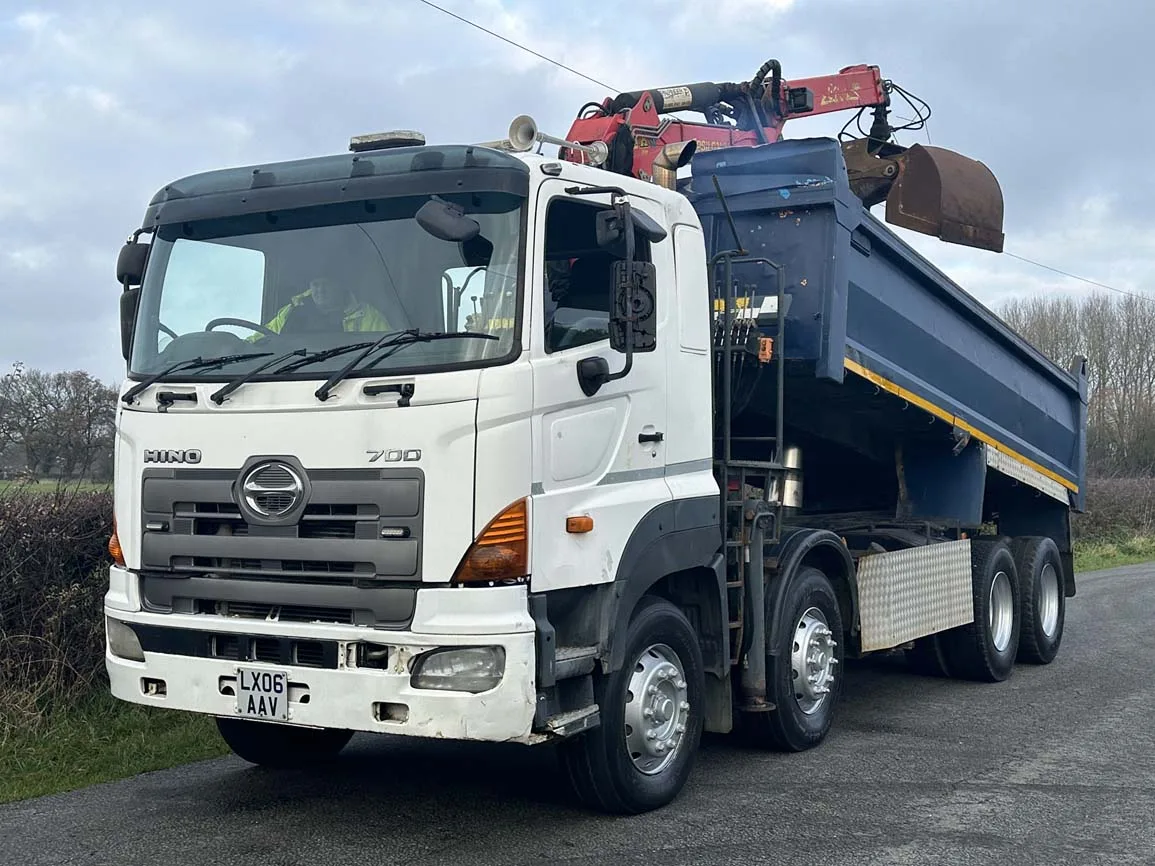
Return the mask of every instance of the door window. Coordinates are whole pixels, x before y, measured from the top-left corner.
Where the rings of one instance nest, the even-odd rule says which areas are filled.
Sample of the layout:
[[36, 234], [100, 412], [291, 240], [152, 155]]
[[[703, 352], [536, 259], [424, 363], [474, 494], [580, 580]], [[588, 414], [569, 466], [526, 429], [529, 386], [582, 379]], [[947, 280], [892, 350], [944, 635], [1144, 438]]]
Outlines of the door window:
[[[556, 198], [547, 206], [545, 238], [545, 284], [544, 313], [545, 351], [551, 353], [608, 340], [610, 315], [613, 295], [613, 263], [622, 260], [622, 251], [602, 249], [596, 242], [596, 215], [610, 208], [565, 198]], [[649, 261], [650, 252], [647, 240], [636, 233], [635, 260]]]

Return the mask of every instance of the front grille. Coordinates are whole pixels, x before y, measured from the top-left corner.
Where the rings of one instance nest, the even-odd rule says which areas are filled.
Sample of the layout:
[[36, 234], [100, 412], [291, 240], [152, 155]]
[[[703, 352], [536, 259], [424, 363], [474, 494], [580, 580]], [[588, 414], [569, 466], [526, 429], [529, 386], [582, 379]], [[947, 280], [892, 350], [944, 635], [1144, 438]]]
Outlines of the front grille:
[[302, 605], [280, 605], [276, 604], [234, 601], [219, 601], [208, 599], [196, 599], [195, 612], [202, 615], [212, 615], [279, 622], [354, 624], [356, 620], [354, 610], [346, 607], [329, 607]]
[[356, 537], [356, 527], [351, 521], [321, 520], [303, 522], [298, 529], [298, 538], [325, 539], [351, 539]]
[[[243, 469], [148, 468], [143, 472], [142, 507], [142, 530], [141, 553], [142, 569], [159, 574], [342, 587], [378, 586], [387, 581], [420, 582], [421, 576], [423, 474], [418, 467], [363, 470], [286, 470], [274, 463], [247, 480], [243, 490], [237, 487]], [[301, 476], [308, 499], [299, 515], [285, 524], [247, 522], [248, 506], [239, 507], [233, 497], [242, 495], [262, 510], [275, 513], [285, 509], [294, 493], [285, 486], [295, 486], [292, 472]]]
[[277, 465], [273, 465], [260, 470], [253, 476], [252, 481], [253, 484], [260, 487], [281, 487], [290, 485], [294, 483], [294, 479], [291, 473], [281, 466]]
[[356, 585], [359, 578], [372, 579], [375, 573], [374, 564], [339, 561], [269, 560], [204, 557], [172, 557], [172, 570], [176, 572], [199, 574], [211, 574], [243, 579], [298, 582], [342, 586]]
[[323, 643], [310, 641], [299, 641], [294, 644], [294, 660], [297, 665], [309, 667], [324, 667], [325, 649]]
[[277, 664], [281, 658], [281, 648], [282, 640], [277, 638], [259, 637], [251, 640], [251, 660]]
[[258, 493], [252, 495], [253, 502], [262, 512], [277, 514], [288, 511], [294, 505], [295, 497], [291, 495], [282, 493]]
[[172, 631], [168, 635], [158, 632], [150, 643], [157, 651], [185, 655], [202, 656], [238, 662], [257, 662], [273, 664], [294, 664], [300, 666], [318, 668], [337, 668], [337, 646], [336, 642], [224, 634], [204, 634]]
[[211, 635], [211, 655], [216, 658], [227, 659], [236, 661], [249, 660], [249, 656], [247, 648], [248, 639], [235, 635], [222, 635]]

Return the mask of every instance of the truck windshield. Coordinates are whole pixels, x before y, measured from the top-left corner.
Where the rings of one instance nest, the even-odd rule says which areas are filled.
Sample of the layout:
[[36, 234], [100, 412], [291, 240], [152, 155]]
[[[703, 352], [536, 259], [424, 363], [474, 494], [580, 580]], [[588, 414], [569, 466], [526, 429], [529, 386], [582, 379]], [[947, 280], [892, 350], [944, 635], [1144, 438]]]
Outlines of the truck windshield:
[[325, 379], [353, 356], [339, 348], [369, 342], [387, 333], [411, 329], [426, 333], [463, 334], [462, 338], [410, 341], [394, 351], [379, 353], [350, 375], [427, 371], [504, 362], [515, 352], [522, 284], [520, 254], [525, 199], [506, 193], [473, 193], [445, 196], [479, 224], [481, 233], [466, 243], [440, 240], [421, 228], [414, 216], [429, 195], [355, 202], [163, 226], [155, 234], [141, 293], [131, 360], [131, 372], [145, 377], [187, 359], [251, 352], [255, 357], [234, 363], [226, 372], [213, 367], [183, 369], [180, 380], [232, 378], [262, 364], [274, 354], [301, 350], [282, 373], [278, 364], [252, 378]]

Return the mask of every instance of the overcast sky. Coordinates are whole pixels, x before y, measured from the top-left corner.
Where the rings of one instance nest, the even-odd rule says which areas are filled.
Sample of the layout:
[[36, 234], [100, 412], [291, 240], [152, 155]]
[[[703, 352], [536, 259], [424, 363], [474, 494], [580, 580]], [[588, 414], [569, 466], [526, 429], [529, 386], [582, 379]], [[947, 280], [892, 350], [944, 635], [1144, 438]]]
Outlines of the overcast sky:
[[[169, 181], [202, 170], [344, 151], [352, 134], [392, 128], [422, 129], [431, 143], [486, 140], [503, 136], [512, 116], [529, 112], [543, 129], [561, 135], [581, 104], [609, 95], [603, 89], [411, 0], [206, 0], [177, 4], [0, 1], [0, 366], [19, 360], [41, 369], [86, 369], [109, 381], [122, 377], [117, 318], [116, 254], [155, 191]], [[787, 78], [826, 74], [855, 63], [876, 63], [887, 76], [932, 104], [931, 139], [989, 164], [1001, 182], [1005, 197], [1007, 250], [1129, 290], [1155, 290], [1155, 229], [1149, 210], [1155, 188], [1147, 158], [1155, 126], [1148, 62], [1155, 8], [1136, 0], [1103, 0], [1091, 4], [1043, 0], [658, 0], [621, 6], [540, 0], [437, 0], [440, 4], [623, 91], [692, 82], [747, 80], [769, 55], [781, 59]], [[905, 237], [981, 301], [996, 307], [1009, 297], [1044, 292], [1090, 293], [1092, 288], [998, 254], [971, 251], [904, 233]], [[786, 137], [833, 134], [849, 115], [790, 123]]]

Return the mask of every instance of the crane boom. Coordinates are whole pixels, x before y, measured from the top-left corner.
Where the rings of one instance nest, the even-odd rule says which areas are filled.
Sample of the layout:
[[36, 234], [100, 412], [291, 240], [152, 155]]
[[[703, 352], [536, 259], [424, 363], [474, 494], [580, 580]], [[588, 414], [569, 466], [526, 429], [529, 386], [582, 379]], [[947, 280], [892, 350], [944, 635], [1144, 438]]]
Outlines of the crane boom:
[[[1001, 252], [1003, 247], [1003, 198], [998, 182], [986, 165], [944, 148], [918, 145], [907, 148], [895, 144], [889, 117], [892, 85], [874, 65], [847, 66], [835, 74], [785, 81], [778, 60], [768, 60], [749, 82], [731, 83], [706, 82], [628, 92], [583, 106], [564, 140], [586, 146], [586, 151], [561, 146], [559, 157], [576, 162], [590, 161], [588, 146], [598, 143], [607, 150], [606, 169], [675, 188], [677, 169], [687, 164], [697, 150], [771, 145], [780, 140], [786, 120], [848, 110], [873, 111], [873, 122], [867, 135], [842, 142], [842, 149], [852, 188], [868, 207], [886, 201], [886, 221], [950, 242]], [[700, 112], [705, 120], [691, 121], [673, 115], [677, 112]]]

